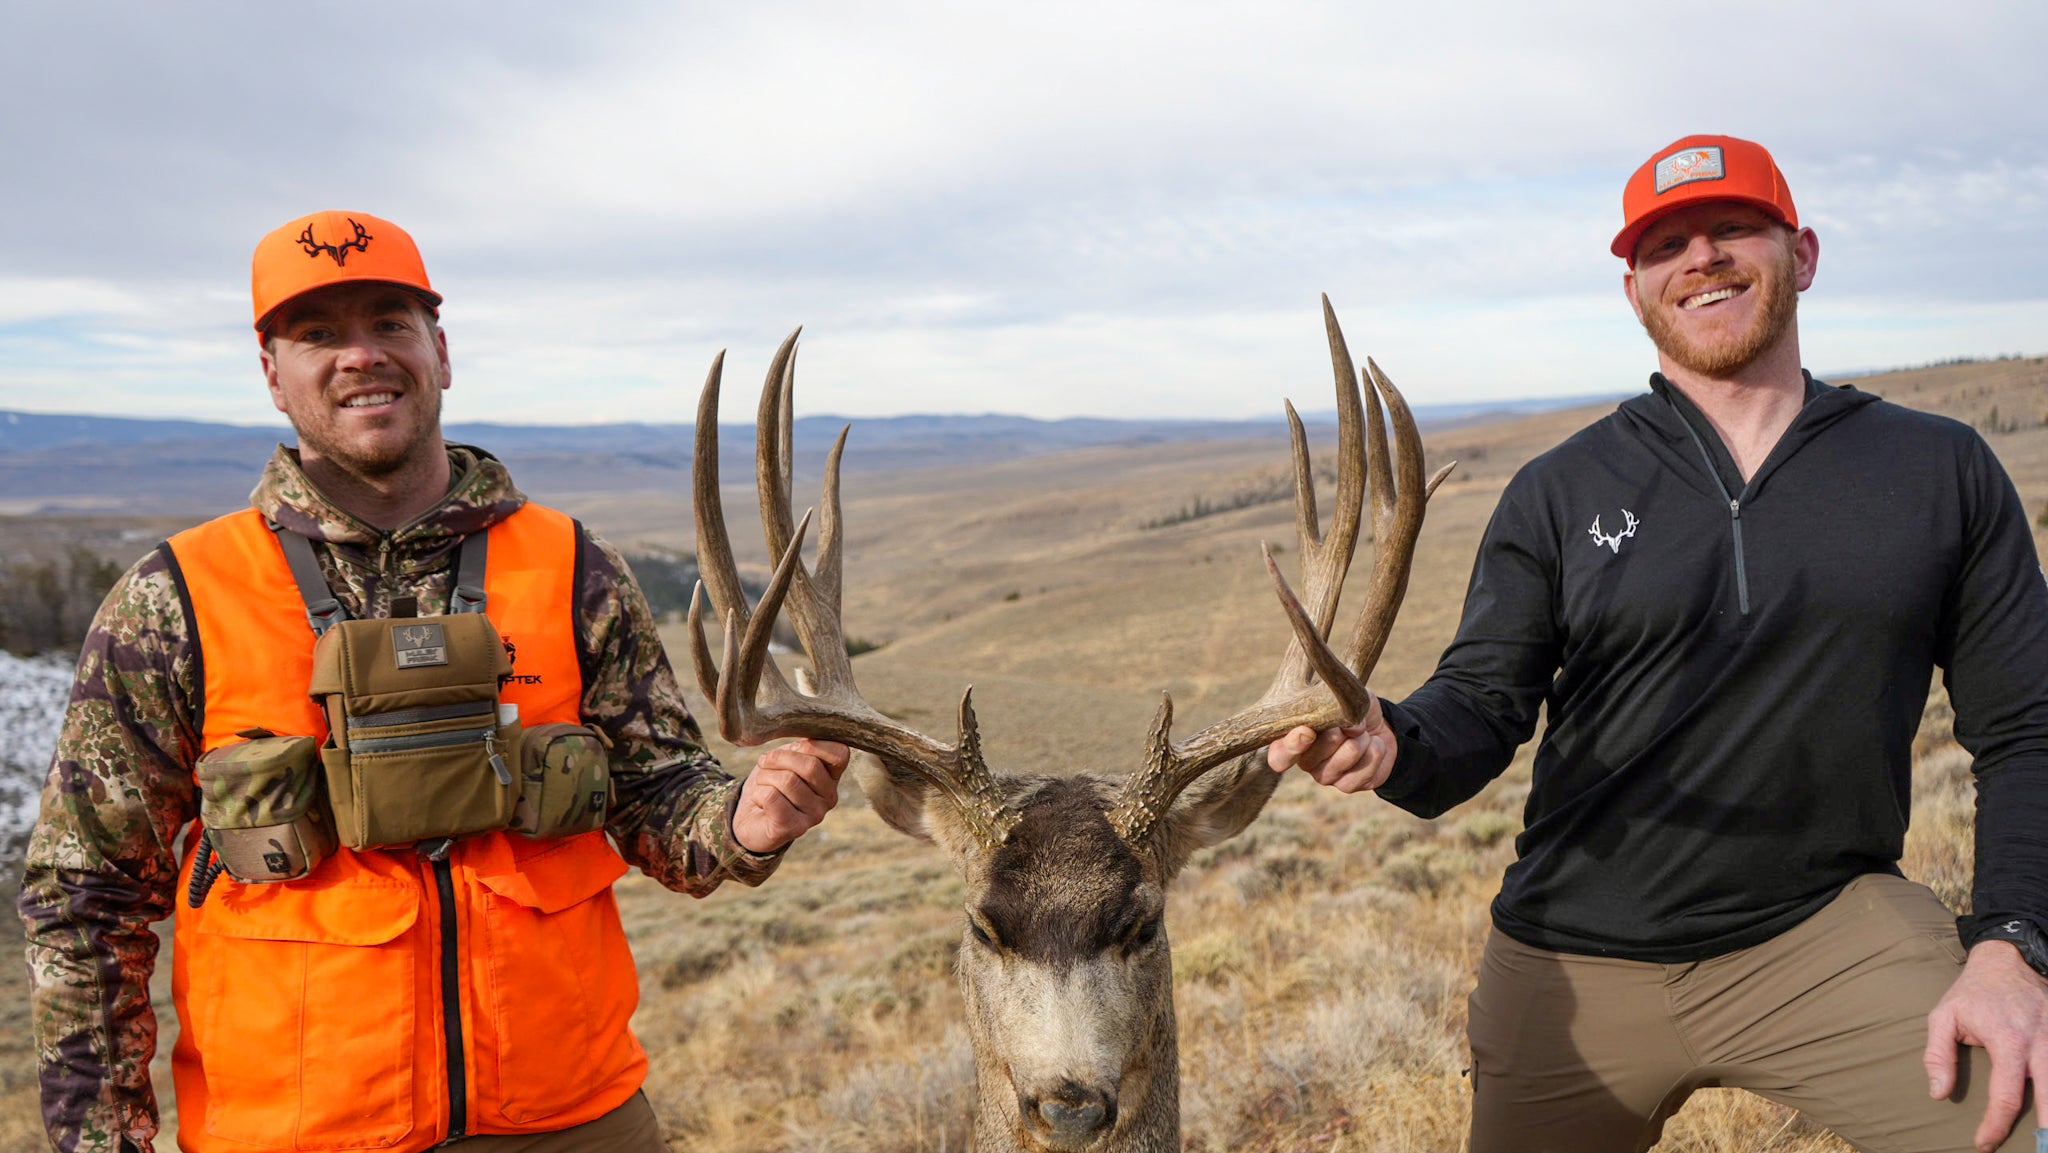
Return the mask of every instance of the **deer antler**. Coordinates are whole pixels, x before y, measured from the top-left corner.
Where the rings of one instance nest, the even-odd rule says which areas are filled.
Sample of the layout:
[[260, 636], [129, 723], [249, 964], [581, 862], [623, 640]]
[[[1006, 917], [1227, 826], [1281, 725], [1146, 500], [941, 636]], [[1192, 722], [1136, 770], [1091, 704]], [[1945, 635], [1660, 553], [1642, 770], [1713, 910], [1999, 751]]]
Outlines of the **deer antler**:
[[[1409, 408], [1389, 379], [1368, 359], [1369, 378], [1361, 407], [1359, 378], [1327, 296], [1322, 300], [1335, 379], [1339, 422], [1338, 493], [1334, 520], [1327, 538], [1320, 533], [1304, 427], [1290, 402], [1288, 408], [1296, 482], [1296, 512], [1307, 607], [1296, 598], [1263, 545], [1265, 563], [1294, 632], [1274, 682], [1258, 703], [1179, 742], [1171, 741], [1172, 701], [1166, 693], [1148, 737], [1145, 763], [1127, 778], [1109, 819], [1128, 843], [1144, 840], [1183, 790], [1210, 769], [1266, 745], [1300, 724], [1319, 729], [1358, 722], [1370, 704], [1364, 681], [1382, 652], [1406, 588], [1413, 551], [1428, 497], [1455, 466], [1448, 464], [1424, 483], [1422, 443]], [[1368, 595], [1342, 659], [1326, 643], [1359, 532], [1368, 475], [1374, 516], [1375, 557]], [[1401, 469], [1398, 488], [1381, 413], [1382, 396], [1393, 425]]]
[[[693, 663], [700, 688], [714, 704], [722, 737], [741, 746], [787, 737], [815, 737], [856, 746], [926, 779], [958, 805], [975, 837], [988, 849], [1000, 846], [1018, 819], [1004, 801], [984, 761], [969, 688], [959, 704], [959, 740], [950, 747], [896, 723], [869, 707], [856, 686], [841, 629], [841, 554], [839, 470], [847, 433], [843, 428], [827, 459], [816, 567], [806, 569], [799, 555], [812, 513], [792, 525], [790, 501], [795, 347], [800, 328], [783, 341], [766, 376], [758, 411], [756, 469], [760, 511], [769, 554], [780, 559], [760, 603], [749, 611], [734, 562], [719, 495], [717, 421], [723, 352], [715, 359], [700, 397], [693, 459], [694, 509], [701, 575], [689, 611]], [[792, 688], [767, 650], [772, 622], [785, 607], [810, 661], [815, 684]], [[725, 628], [721, 662], [712, 661], [701, 620], [706, 591]]]

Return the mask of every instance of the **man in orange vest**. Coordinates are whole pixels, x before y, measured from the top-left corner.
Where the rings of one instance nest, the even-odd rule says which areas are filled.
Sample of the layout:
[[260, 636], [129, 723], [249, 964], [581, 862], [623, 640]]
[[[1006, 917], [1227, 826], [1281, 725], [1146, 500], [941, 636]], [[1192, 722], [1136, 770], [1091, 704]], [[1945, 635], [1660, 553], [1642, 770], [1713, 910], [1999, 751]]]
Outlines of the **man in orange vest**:
[[[676, 890], [702, 896], [728, 878], [753, 886], [773, 872], [784, 849], [834, 807], [846, 747], [802, 740], [768, 751], [744, 782], [728, 777], [709, 754], [679, 692], [645, 601], [618, 552], [564, 515], [529, 502], [489, 452], [443, 441], [439, 411], [451, 370], [435, 294], [412, 238], [392, 223], [361, 213], [319, 212], [269, 233], [255, 251], [252, 286], [262, 365], [274, 405], [291, 419], [300, 446], [277, 449], [245, 510], [180, 534], [131, 567], [106, 599], [87, 639], [29, 853], [19, 907], [27, 928], [45, 1124], [57, 1150], [149, 1150], [158, 1131], [149, 1067], [158, 1028], [147, 991], [158, 943], [150, 925], [177, 910], [173, 994], [181, 1026], [173, 1054], [181, 1147], [196, 1150], [424, 1149], [453, 1141], [469, 1149], [662, 1149], [661, 1131], [641, 1089], [648, 1061], [628, 1027], [638, 988], [610, 886], [632, 864]], [[396, 848], [337, 849], [303, 879], [263, 885], [223, 879], [202, 899], [194, 762], [256, 730], [327, 737], [327, 716], [307, 698], [315, 625], [280, 540], [292, 533], [308, 539], [326, 592], [354, 620], [458, 611], [461, 543], [483, 533], [489, 545], [480, 592], [516, 666], [500, 692], [526, 725], [563, 721], [599, 729], [610, 748], [611, 807], [602, 830], [540, 840], [502, 829]]]

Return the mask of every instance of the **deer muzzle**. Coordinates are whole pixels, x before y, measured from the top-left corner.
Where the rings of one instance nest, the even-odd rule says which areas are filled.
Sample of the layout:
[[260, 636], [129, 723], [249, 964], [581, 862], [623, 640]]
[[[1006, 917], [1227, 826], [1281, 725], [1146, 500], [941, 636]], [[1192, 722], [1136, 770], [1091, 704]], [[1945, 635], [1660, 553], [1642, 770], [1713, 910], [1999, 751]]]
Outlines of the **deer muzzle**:
[[1020, 1113], [1031, 1136], [1049, 1150], [1078, 1150], [1089, 1146], [1115, 1125], [1117, 1109], [1113, 1094], [1068, 1080], [1060, 1083], [1053, 1092], [1042, 1096], [1019, 1094]]

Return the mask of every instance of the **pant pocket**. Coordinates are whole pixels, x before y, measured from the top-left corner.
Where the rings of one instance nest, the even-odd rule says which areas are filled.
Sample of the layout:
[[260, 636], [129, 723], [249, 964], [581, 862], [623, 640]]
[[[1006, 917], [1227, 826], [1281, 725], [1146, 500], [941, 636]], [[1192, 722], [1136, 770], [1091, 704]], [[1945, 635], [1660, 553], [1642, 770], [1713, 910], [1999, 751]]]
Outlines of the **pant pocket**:
[[1954, 913], [1924, 884], [1882, 872], [1856, 877], [1838, 899], [1860, 909], [1863, 924], [1884, 931], [1922, 936], [1936, 942], [1959, 966], [1967, 960], [1967, 953], [1958, 936]]

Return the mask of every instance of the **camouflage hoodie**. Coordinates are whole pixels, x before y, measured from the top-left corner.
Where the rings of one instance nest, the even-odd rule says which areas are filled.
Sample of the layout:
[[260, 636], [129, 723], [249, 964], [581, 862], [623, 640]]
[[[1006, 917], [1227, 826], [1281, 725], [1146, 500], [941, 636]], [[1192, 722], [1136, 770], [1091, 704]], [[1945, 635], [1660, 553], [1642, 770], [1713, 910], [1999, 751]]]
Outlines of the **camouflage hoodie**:
[[[128, 570], [101, 606], [85, 644], [27, 856], [19, 907], [26, 929], [44, 1123], [59, 1151], [149, 1149], [159, 1126], [149, 1070], [158, 1030], [147, 989], [159, 942], [150, 925], [174, 911], [178, 838], [198, 816], [193, 764], [201, 747], [194, 633], [162, 551], [153, 551]], [[575, 629], [587, 670], [583, 715], [611, 736], [616, 801], [606, 828], [626, 859], [672, 889], [702, 896], [728, 878], [756, 885], [773, 871], [780, 856], [748, 853], [731, 836], [730, 816], [740, 790], [711, 757], [676, 685], [645, 601], [617, 551], [585, 531], [579, 545], [586, 576]], [[313, 540], [329, 585], [354, 618], [387, 617], [396, 596], [415, 596], [424, 613], [446, 608], [460, 538], [506, 517], [526, 503], [501, 463], [482, 450], [450, 445], [453, 484], [442, 503], [390, 533], [372, 528], [328, 500], [307, 480], [293, 451], [280, 446], [251, 497], [254, 508]]]

